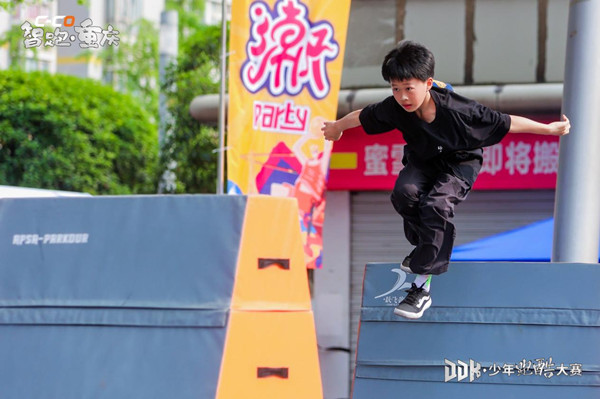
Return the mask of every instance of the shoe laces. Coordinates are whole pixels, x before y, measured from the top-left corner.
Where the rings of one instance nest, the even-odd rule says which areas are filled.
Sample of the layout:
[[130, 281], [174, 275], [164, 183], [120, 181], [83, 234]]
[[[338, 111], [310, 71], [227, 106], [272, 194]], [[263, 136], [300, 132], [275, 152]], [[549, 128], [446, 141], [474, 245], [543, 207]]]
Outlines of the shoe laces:
[[410, 305], [415, 305], [418, 301], [418, 299], [421, 295], [424, 290], [423, 286], [422, 284], [419, 288], [415, 283], [412, 283], [411, 288], [407, 290], [407, 295], [403, 301]]

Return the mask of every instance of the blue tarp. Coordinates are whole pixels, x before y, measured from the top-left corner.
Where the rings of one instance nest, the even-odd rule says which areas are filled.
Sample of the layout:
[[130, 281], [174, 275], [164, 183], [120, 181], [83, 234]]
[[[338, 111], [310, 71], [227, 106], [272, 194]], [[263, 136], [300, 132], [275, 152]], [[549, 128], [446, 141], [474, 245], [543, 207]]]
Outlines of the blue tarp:
[[508, 261], [531, 262], [548, 262], [551, 260], [553, 237], [554, 219], [550, 218], [529, 225], [485, 238], [463, 245], [455, 247], [451, 259], [453, 261]]

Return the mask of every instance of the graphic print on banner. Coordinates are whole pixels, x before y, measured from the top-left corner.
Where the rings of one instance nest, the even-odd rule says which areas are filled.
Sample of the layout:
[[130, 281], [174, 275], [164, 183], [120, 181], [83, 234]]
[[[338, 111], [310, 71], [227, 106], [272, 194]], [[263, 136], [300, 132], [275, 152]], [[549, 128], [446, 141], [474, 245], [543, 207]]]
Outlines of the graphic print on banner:
[[276, 5], [277, 12], [272, 14], [267, 4], [257, 1], [250, 6], [250, 18], [252, 22], [251, 37], [247, 47], [247, 59], [242, 68], [241, 75], [242, 83], [251, 93], [255, 93], [265, 86], [271, 95], [276, 96], [286, 94], [296, 96], [304, 87], [308, 88], [314, 98], [322, 99], [329, 93], [330, 85], [327, 75], [326, 63], [339, 55], [339, 47], [333, 39], [333, 28], [326, 20], [312, 24], [307, 18], [307, 7], [293, 0], [286, 3], [279, 1]]
[[332, 144], [324, 140], [320, 129], [324, 121], [334, 119], [336, 114], [350, 1], [283, 0], [271, 1], [235, 1], [232, 6], [228, 131], [228, 194], [264, 194], [297, 198], [299, 208], [299, 218], [302, 229], [307, 267], [322, 267], [322, 229], [325, 205], [325, 190]]

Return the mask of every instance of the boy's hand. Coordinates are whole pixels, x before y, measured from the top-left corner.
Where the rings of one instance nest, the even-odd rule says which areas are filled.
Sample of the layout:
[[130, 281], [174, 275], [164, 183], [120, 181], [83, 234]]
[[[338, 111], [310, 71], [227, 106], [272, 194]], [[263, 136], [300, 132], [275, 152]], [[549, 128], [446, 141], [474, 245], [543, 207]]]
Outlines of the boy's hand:
[[324, 122], [324, 124], [322, 128], [321, 129], [325, 138], [326, 139], [332, 141], [336, 141], [340, 139], [342, 137], [343, 131], [338, 128], [336, 124], [336, 122]]
[[550, 128], [550, 133], [551, 135], [562, 136], [568, 134], [570, 130], [570, 122], [568, 118], [563, 114], [560, 121], [553, 122], [548, 124], [549, 130]]

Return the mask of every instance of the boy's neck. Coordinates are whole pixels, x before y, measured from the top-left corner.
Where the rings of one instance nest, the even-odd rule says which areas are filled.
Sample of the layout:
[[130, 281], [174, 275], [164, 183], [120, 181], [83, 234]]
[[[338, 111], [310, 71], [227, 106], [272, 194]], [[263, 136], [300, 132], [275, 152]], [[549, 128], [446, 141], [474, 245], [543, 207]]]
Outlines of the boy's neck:
[[422, 105], [415, 112], [418, 118], [428, 123], [430, 123], [434, 121], [436, 114], [436, 107], [432, 97], [429, 91], [428, 91]]

